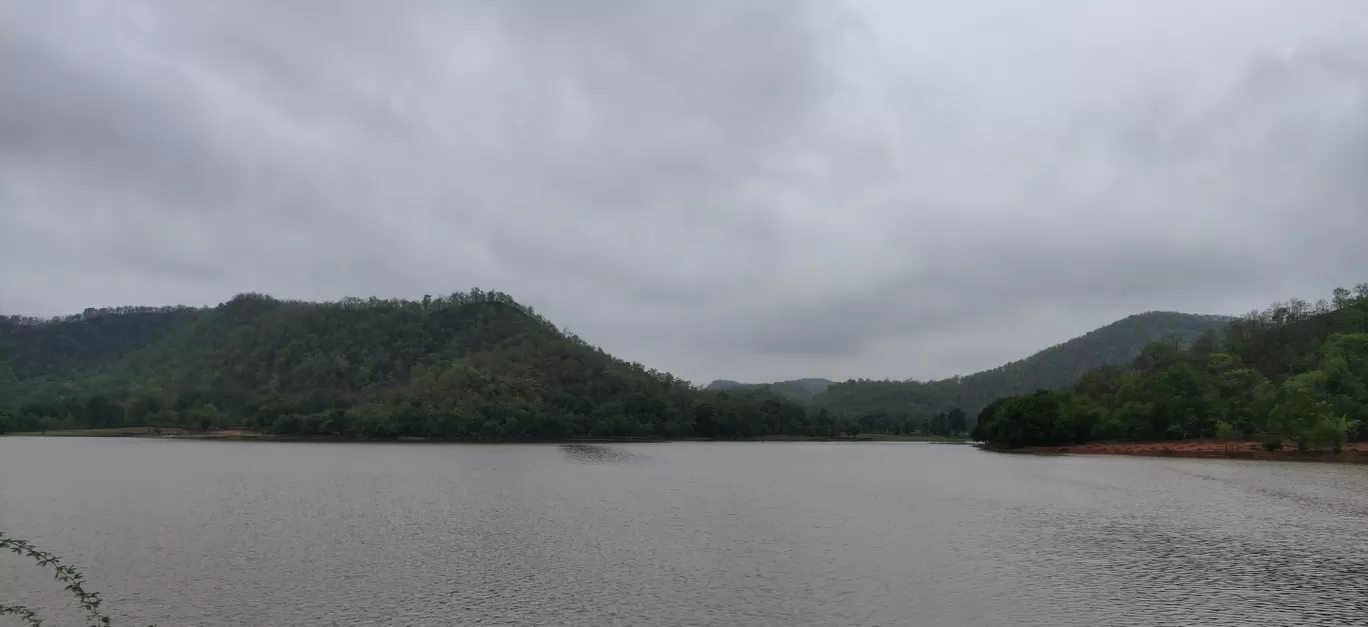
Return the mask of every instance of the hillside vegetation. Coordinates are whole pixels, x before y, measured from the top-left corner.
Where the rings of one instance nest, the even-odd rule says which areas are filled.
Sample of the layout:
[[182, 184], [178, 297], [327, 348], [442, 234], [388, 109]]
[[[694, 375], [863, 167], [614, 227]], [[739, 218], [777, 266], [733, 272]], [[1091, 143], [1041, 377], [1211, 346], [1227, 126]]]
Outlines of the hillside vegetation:
[[242, 427], [283, 434], [377, 437], [415, 436], [504, 439], [639, 436], [741, 437], [771, 434], [833, 435], [849, 429], [826, 412], [812, 411], [762, 390], [702, 391], [671, 375], [611, 357], [498, 292], [475, 291], [419, 301], [347, 299], [332, 303], [284, 301], [257, 294], [244, 294], [216, 307], [89, 309], [80, 314], [49, 320], [19, 317], [0, 318], [0, 431], [135, 425], [189, 426], [204, 429]]
[[1134, 359], [1145, 345], [1158, 340], [1189, 342], [1205, 333], [1222, 327], [1230, 317], [1163, 312], [1150, 312], [1131, 316], [1020, 360], [992, 369], [965, 376], [933, 381], [899, 381], [855, 380], [834, 384], [811, 400], [814, 405], [836, 414], [864, 417], [871, 428], [885, 420], [927, 423], [958, 408], [974, 415], [990, 402], [1000, 397], [1069, 385], [1089, 370], [1100, 366], [1125, 364]]
[[767, 391], [781, 397], [799, 401], [809, 401], [816, 395], [828, 389], [834, 382], [826, 379], [818, 378], [806, 378], [801, 379], [760, 384], [745, 384], [729, 380], [714, 380], [704, 389], [716, 391], [732, 390], [739, 389]]
[[1271, 450], [1290, 440], [1301, 450], [1320, 448], [1338, 451], [1348, 439], [1367, 436], [1362, 429], [1368, 421], [1368, 285], [1362, 283], [1352, 291], [1337, 288], [1332, 299], [1312, 305], [1297, 298], [1239, 318], [1216, 333], [1206, 333], [1191, 343], [1159, 342], [1147, 345], [1128, 366], [1098, 368], [1087, 373], [1074, 385], [1055, 391], [1038, 391], [999, 399], [986, 407], [979, 416], [974, 438], [1002, 447], [1075, 444], [1098, 440], [1160, 440], [1216, 436], [1228, 438], [1258, 434]]

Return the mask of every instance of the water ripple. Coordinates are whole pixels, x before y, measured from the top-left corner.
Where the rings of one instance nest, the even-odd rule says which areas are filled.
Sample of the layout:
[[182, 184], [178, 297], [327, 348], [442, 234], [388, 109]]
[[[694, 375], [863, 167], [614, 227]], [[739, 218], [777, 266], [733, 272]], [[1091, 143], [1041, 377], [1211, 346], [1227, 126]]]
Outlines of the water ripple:
[[578, 463], [593, 464], [615, 464], [644, 462], [650, 458], [646, 456], [617, 446], [609, 446], [593, 444], [563, 444], [559, 447], [565, 452], [568, 458]]
[[[727, 443], [453, 446], [245, 443], [0, 438], [0, 476], [24, 479], [0, 482], [0, 528], [50, 547], [84, 568], [122, 624], [324, 627], [372, 625], [759, 626], [969, 626], [1009, 627], [1364, 625], [1368, 609], [1368, 467], [1193, 460], [1001, 456], [961, 447], [827, 443]], [[37, 569], [0, 556], [0, 599], [42, 607], [54, 625], [78, 620]]]

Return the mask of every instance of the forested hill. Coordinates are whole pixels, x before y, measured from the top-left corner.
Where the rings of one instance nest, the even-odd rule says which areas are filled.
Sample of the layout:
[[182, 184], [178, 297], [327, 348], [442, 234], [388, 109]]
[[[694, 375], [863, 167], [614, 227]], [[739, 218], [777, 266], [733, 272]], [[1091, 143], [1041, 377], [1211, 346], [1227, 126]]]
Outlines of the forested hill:
[[332, 303], [284, 301], [256, 294], [241, 295], [217, 307], [88, 309], [81, 314], [50, 320], [16, 317], [0, 318], [0, 431], [83, 426], [168, 425], [214, 428], [239, 426], [285, 434], [325, 434], [358, 437], [428, 436], [512, 439], [623, 436], [743, 436], [782, 433], [835, 434], [842, 426], [824, 413], [808, 414], [802, 406], [759, 391], [704, 392], [669, 374], [618, 360], [557, 327], [503, 293], [475, 291], [419, 301], [347, 299]]
[[1084, 373], [1099, 366], [1125, 364], [1135, 358], [1144, 346], [1154, 341], [1170, 339], [1181, 342], [1190, 342], [1225, 325], [1231, 318], [1224, 316], [1199, 315], [1169, 312], [1149, 312], [1131, 316], [1025, 358], [993, 369], [965, 376], [929, 382], [857, 380], [834, 384], [812, 399], [813, 403], [834, 413], [847, 415], [888, 414], [897, 419], [905, 415], [918, 422], [959, 407], [972, 415], [997, 398], [1043, 389], [1054, 389], [1074, 383]]
[[1312, 305], [1297, 299], [1249, 314], [1185, 347], [1163, 342], [1148, 345], [1128, 367], [1106, 367], [1088, 372], [1077, 384], [1058, 391], [1042, 391], [997, 400], [981, 412], [975, 437], [1003, 447], [1081, 443], [1093, 440], [1167, 440], [1219, 435], [1226, 437], [1259, 434], [1269, 449], [1281, 447], [1285, 439], [1303, 450], [1314, 448], [1337, 449], [1350, 437], [1368, 437], [1362, 429], [1368, 422], [1368, 283], [1360, 283], [1355, 290], [1337, 289], [1332, 299]]
[[705, 389], [716, 391], [743, 389], [750, 389], [765, 390], [782, 397], [800, 401], [808, 401], [831, 386], [834, 382], [826, 379], [816, 378], [801, 379], [762, 384], [745, 384], [734, 381], [721, 379], [712, 381]]

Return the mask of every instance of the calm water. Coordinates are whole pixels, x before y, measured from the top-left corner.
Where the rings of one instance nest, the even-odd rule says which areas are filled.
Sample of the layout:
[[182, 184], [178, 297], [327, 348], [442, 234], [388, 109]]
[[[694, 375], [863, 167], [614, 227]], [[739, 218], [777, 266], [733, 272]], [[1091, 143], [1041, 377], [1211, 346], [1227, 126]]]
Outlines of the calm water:
[[[599, 446], [243, 443], [112, 439], [0, 438], [0, 528], [56, 550], [82, 567], [124, 626], [576, 625], [829, 626], [1368, 625], [1368, 467], [1223, 461], [1009, 456], [986, 453], [967, 447], [923, 444], [689, 443]], [[53, 582], [32, 566], [0, 557], [0, 600], [49, 607], [62, 601]]]

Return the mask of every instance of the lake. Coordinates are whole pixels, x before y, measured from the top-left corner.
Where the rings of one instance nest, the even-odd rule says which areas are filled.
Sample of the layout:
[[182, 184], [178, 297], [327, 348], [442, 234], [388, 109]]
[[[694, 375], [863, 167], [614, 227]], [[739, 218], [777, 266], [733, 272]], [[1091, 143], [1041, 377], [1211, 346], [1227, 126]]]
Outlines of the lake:
[[[92, 588], [102, 592], [118, 626], [267, 626], [440, 625], [839, 626], [1362, 625], [1368, 615], [1368, 466], [1109, 457], [1054, 457], [993, 454], [965, 446], [912, 443], [678, 443], [611, 445], [334, 444], [0, 437], [0, 529], [54, 551], [85, 570]], [[78, 623], [49, 575], [10, 556], [0, 558], [0, 601], [50, 608], [51, 625]]]

